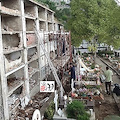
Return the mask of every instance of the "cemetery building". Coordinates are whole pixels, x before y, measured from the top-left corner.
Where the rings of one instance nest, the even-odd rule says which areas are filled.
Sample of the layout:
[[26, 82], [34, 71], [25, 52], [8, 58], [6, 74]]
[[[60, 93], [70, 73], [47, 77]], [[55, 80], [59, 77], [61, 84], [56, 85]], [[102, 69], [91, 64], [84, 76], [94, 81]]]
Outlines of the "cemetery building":
[[49, 80], [55, 80], [54, 76], [50, 67], [50, 62], [54, 67], [59, 74], [60, 69], [64, 67], [63, 71], [67, 68], [67, 64], [71, 59], [71, 48], [70, 33], [64, 31], [63, 25], [55, 19], [54, 15], [54, 11], [53, 11], [46, 7], [32, 0], [1, 0], [0, 3], [0, 60], [0, 120], [9, 120], [15, 111], [18, 106], [22, 103], [23, 107], [26, 105], [26, 101], [30, 101], [33, 96], [40, 91], [40, 81]]

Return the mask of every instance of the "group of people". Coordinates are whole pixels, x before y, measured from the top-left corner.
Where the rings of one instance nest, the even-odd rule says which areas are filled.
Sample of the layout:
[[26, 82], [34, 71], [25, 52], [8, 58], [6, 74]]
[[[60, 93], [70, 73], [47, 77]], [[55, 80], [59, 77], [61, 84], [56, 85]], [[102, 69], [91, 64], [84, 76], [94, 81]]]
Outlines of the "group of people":
[[[113, 80], [113, 73], [111, 69], [107, 66], [105, 71], [104, 69], [105, 83], [105, 89], [107, 94], [110, 95], [112, 92], [111, 87]], [[75, 63], [70, 63], [70, 68], [69, 66], [70, 70], [69, 68], [70, 80], [70, 85], [71, 83], [71, 79], [75, 80], [76, 78], [76, 72], [75, 68], [76, 70]], [[74, 85], [75, 87], [75, 84]], [[119, 88], [120, 90], [120, 87]], [[113, 90], [113, 92], [114, 92], [114, 91]]]
[[[111, 86], [113, 75], [112, 69], [111, 71], [108, 66], [107, 68], [106, 66], [106, 71], [104, 71], [105, 78], [106, 76], [105, 83], [106, 92], [109, 96], [111, 93]], [[75, 80], [75, 66], [72, 64], [70, 64], [70, 69], [71, 79]]]

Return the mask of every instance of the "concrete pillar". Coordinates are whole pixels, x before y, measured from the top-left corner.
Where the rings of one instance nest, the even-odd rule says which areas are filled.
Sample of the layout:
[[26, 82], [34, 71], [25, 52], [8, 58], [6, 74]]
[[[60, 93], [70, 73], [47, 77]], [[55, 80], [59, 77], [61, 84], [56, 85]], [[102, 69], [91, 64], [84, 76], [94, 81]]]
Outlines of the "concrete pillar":
[[38, 8], [39, 7], [35, 6], [35, 10], [36, 18], [38, 19], [35, 20], [36, 24], [36, 29], [39, 30], [39, 21], [38, 17], [39, 19], [38, 14]]
[[[36, 14], [36, 18], [37, 18], [35, 22], [36, 22], [36, 30], [40, 31], [39, 30], [39, 21], [38, 17], [39, 19], [38, 12], [38, 7], [36, 5], [35, 10]], [[40, 39], [42, 38], [38, 39], [38, 46], [37, 44], [38, 50], [38, 56], [41, 56], [40, 55]], [[39, 66], [39, 75], [41, 75], [41, 62], [40, 57], [38, 58]], [[39, 80], [38, 81], [39, 83]]]
[[[1, 76], [0, 74], [1, 80], [1, 88], [2, 92], [1, 90], [2, 94], [3, 107], [4, 111], [4, 120], [9, 120], [9, 116], [8, 101], [8, 97], [7, 99], [8, 94], [7, 96], [8, 91], [6, 90], [8, 90], [7, 87], [7, 79], [5, 75], [5, 68], [4, 63], [3, 48], [2, 39], [1, 24], [1, 14], [0, 17], [0, 70]], [[1, 8], [1, 4], [0, 6]]]
[[52, 31], [54, 31], [54, 13], [52, 13]]
[[[39, 58], [39, 62], [41, 63], [41, 60], [42, 62], [41, 58], [43, 57], [43, 53], [42, 55], [40, 49], [41, 51], [41, 45], [40, 44], [41, 42], [39, 40], [39, 51], [38, 55], [41, 56]], [[40, 39], [43, 40], [44, 35], [44, 31], [43, 30], [39, 32], [41, 33], [38, 35], [40, 35]], [[39, 67], [40, 69], [40, 80], [42, 80], [42, 75], [41, 71], [42, 67], [41, 64], [40, 65]]]
[[0, 120], [3, 120], [3, 114], [4, 116], [3, 108], [3, 104], [2, 93], [2, 89], [1, 78], [0, 80]]
[[48, 20], [47, 15], [47, 9], [45, 9], [45, 17], [46, 23], [45, 21], [46, 27], [46, 31], [48, 31], [48, 22], [47, 18]]
[[25, 20], [24, 7], [24, 0], [21, 0], [21, 9], [22, 17], [21, 15], [22, 19], [22, 31], [23, 35], [24, 49], [24, 59], [25, 65], [24, 69], [25, 81], [25, 90], [26, 96], [30, 97], [29, 96], [29, 91], [30, 93], [29, 88], [29, 80], [28, 71], [28, 67], [27, 60], [28, 62], [27, 57], [27, 47], [26, 34], [26, 24]]

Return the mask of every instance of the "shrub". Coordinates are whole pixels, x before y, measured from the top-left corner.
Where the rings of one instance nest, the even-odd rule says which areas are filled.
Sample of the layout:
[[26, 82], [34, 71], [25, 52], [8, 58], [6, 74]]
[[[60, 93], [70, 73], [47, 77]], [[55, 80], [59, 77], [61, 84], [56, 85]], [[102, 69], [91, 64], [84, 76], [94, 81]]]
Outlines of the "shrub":
[[114, 54], [113, 51], [104, 50], [100, 51], [99, 49], [98, 54], [98, 55], [104, 57], [102, 56], [107, 54], [108, 55], [113, 55]]
[[94, 69], [95, 68], [95, 64], [94, 63], [91, 65], [91, 69]]
[[55, 111], [55, 107], [54, 102], [51, 102], [49, 106], [45, 112], [44, 114], [44, 118], [49, 120], [53, 120], [53, 116]]
[[79, 120], [89, 120], [90, 115], [87, 113], [86, 113], [84, 105], [82, 102], [76, 100], [74, 101], [70, 104], [67, 105], [66, 114], [67, 112], [67, 117], [69, 118], [73, 118]]

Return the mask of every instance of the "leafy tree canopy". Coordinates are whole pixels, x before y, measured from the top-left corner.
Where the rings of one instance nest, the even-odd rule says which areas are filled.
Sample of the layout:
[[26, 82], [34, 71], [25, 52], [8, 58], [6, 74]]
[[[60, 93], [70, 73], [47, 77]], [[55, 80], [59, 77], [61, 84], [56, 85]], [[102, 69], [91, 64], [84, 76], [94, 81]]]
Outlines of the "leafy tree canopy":
[[112, 45], [115, 47], [119, 47], [120, 45], [120, 17], [119, 12], [120, 14], [120, 8], [114, 0], [72, 0], [71, 3], [71, 17], [68, 22], [67, 26], [70, 31], [71, 29], [72, 40], [72, 44], [76, 46], [79, 46], [83, 39], [90, 40], [96, 39], [100, 42], [103, 42], [109, 44], [107, 45]]

